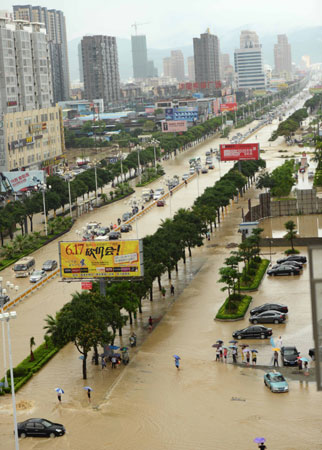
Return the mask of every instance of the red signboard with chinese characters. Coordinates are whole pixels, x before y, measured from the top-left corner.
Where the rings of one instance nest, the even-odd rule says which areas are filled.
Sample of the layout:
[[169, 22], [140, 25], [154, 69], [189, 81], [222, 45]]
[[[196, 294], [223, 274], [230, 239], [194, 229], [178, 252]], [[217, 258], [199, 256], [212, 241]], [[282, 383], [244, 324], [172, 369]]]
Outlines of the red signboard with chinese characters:
[[82, 290], [92, 290], [92, 282], [82, 282], [81, 285]]
[[259, 143], [244, 143], [242, 144], [224, 144], [220, 145], [220, 153], [221, 161], [229, 161], [250, 160], [259, 160]]
[[225, 103], [224, 105], [224, 103], [220, 105], [220, 108], [222, 112], [227, 111], [237, 111], [237, 103]]

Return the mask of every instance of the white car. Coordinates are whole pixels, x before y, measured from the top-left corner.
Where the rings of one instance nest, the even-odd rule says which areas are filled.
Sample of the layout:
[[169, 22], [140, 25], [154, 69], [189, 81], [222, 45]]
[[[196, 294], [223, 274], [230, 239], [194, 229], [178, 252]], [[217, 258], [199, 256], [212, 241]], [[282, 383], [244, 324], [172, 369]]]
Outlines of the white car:
[[182, 176], [182, 180], [184, 181], [187, 180], [190, 176], [190, 174], [185, 174]]
[[35, 270], [31, 275], [29, 278], [29, 279], [31, 283], [35, 283], [41, 281], [47, 275], [45, 271], [43, 270]]
[[190, 175], [193, 175], [195, 172], [195, 168], [194, 167], [190, 167], [189, 172]]

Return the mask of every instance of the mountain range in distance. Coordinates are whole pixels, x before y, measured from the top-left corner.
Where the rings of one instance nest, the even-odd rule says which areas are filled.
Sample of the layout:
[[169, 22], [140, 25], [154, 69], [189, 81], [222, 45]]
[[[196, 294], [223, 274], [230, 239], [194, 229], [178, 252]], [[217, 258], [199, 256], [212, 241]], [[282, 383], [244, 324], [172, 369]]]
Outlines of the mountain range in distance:
[[[300, 29], [287, 33], [288, 40], [291, 45], [292, 51], [292, 61], [298, 64], [303, 55], [309, 55], [312, 63], [322, 62], [322, 26]], [[131, 40], [124, 38], [117, 38], [120, 76], [122, 81], [126, 81], [133, 76], [132, 65]], [[158, 70], [160, 76], [163, 69], [163, 58], [170, 56], [171, 50], [181, 50], [185, 60], [185, 71], [187, 74], [187, 57], [193, 56], [193, 45], [191, 39], [191, 45], [182, 46], [174, 48], [157, 49], [155, 48], [148, 48], [148, 59], [153, 61]], [[233, 60], [234, 50], [239, 47], [239, 38], [241, 29], [248, 29], [244, 27], [230, 31], [220, 37], [220, 47], [222, 53], [228, 53], [230, 56], [230, 62], [233, 66]], [[70, 77], [72, 81], [80, 79], [79, 70], [78, 46], [81, 41], [82, 37], [78, 37], [68, 42]], [[268, 64], [274, 67], [274, 45], [277, 41], [277, 33], [272, 34], [268, 33], [261, 35], [258, 33], [262, 47], [264, 64]]]

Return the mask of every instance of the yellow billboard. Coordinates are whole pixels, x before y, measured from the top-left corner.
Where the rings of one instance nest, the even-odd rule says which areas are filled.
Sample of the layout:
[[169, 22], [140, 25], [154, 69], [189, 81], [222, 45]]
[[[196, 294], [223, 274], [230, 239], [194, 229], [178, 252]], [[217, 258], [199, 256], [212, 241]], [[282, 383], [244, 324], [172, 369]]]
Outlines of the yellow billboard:
[[101, 278], [135, 278], [144, 276], [143, 255], [143, 244], [142, 240], [122, 240], [120, 241], [80, 241], [59, 242], [60, 270], [62, 279], [80, 279], [78, 280]]

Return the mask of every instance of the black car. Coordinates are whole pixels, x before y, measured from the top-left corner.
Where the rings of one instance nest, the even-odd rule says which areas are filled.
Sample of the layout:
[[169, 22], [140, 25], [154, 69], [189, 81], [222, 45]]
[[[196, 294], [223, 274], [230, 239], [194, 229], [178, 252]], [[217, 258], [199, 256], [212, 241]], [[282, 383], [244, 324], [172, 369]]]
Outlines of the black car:
[[285, 314], [288, 313], [288, 307], [285, 305], [279, 304], [275, 304], [267, 303], [260, 306], [253, 308], [250, 312], [251, 315], [258, 314], [265, 311], [275, 311], [280, 312]]
[[10, 301], [10, 297], [7, 295], [3, 295], [1, 296], [0, 294], [0, 307], [3, 302], [3, 305]]
[[48, 260], [43, 263], [42, 270], [47, 271], [51, 271], [57, 268], [58, 264], [57, 265], [57, 261], [53, 260]]
[[272, 310], [268, 311], [265, 311], [258, 314], [253, 314], [249, 319], [250, 322], [255, 324], [260, 323], [274, 323], [276, 324], [284, 322], [286, 319], [286, 315], [280, 312]]
[[300, 269], [293, 267], [295, 266], [279, 265], [276, 269], [272, 268], [266, 271], [269, 276], [273, 276], [292, 275], [299, 275], [300, 273]]
[[114, 231], [110, 233], [109, 234], [108, 236], [109, 240], [119, 240], [117, 239], [121, 238], [121, 233], [117, 231]]
[[231, 335], [235, 338], [240, 339], [250, 339], [259, 338], [264, 339], [270, 337], [272, 334], [272, 330], [271, 328], [267, 328], [263, 326], [258, 325], [256, 326], [250, 326], [241, 330], [236, 331]]
[[131, 218], [132, 217], [132, 213], [131, 212], [127, 212], [123, 214], [122, 217], [123, 222], [125, 222]]
[[281, 349], [281, 356], [284, 367], [285, 366], [290, 365], [288, 366], [293, 366], [297, 365], [298, 357], [300, 353], [300, 352], [297, 351], [296, 347], [292, 346], [288, 347], [284, 347], [284, 345]]
[[66, 431], [64, 426], [62, 424], [54, 423], [46, 419], [32, 418], [23, 422], [19, 422], [17, 425], [18, 433], [18, 437], [25, 438], [26, 436], [43, 437], [52, 437], [60, 436], [64, 435]]
[[299, 255], [291, 255], [287, 257], [277, 260], [278, 265], [279, 264], [289, 261], [296, 261], [301, 263], [304, 264], [307, 262], [307, 258], [305, 256]]
[[132, 231], [132, 225], [128, 224], [124, 224], [120, 227], [120, 231], [123, 232], [128, 232]]

